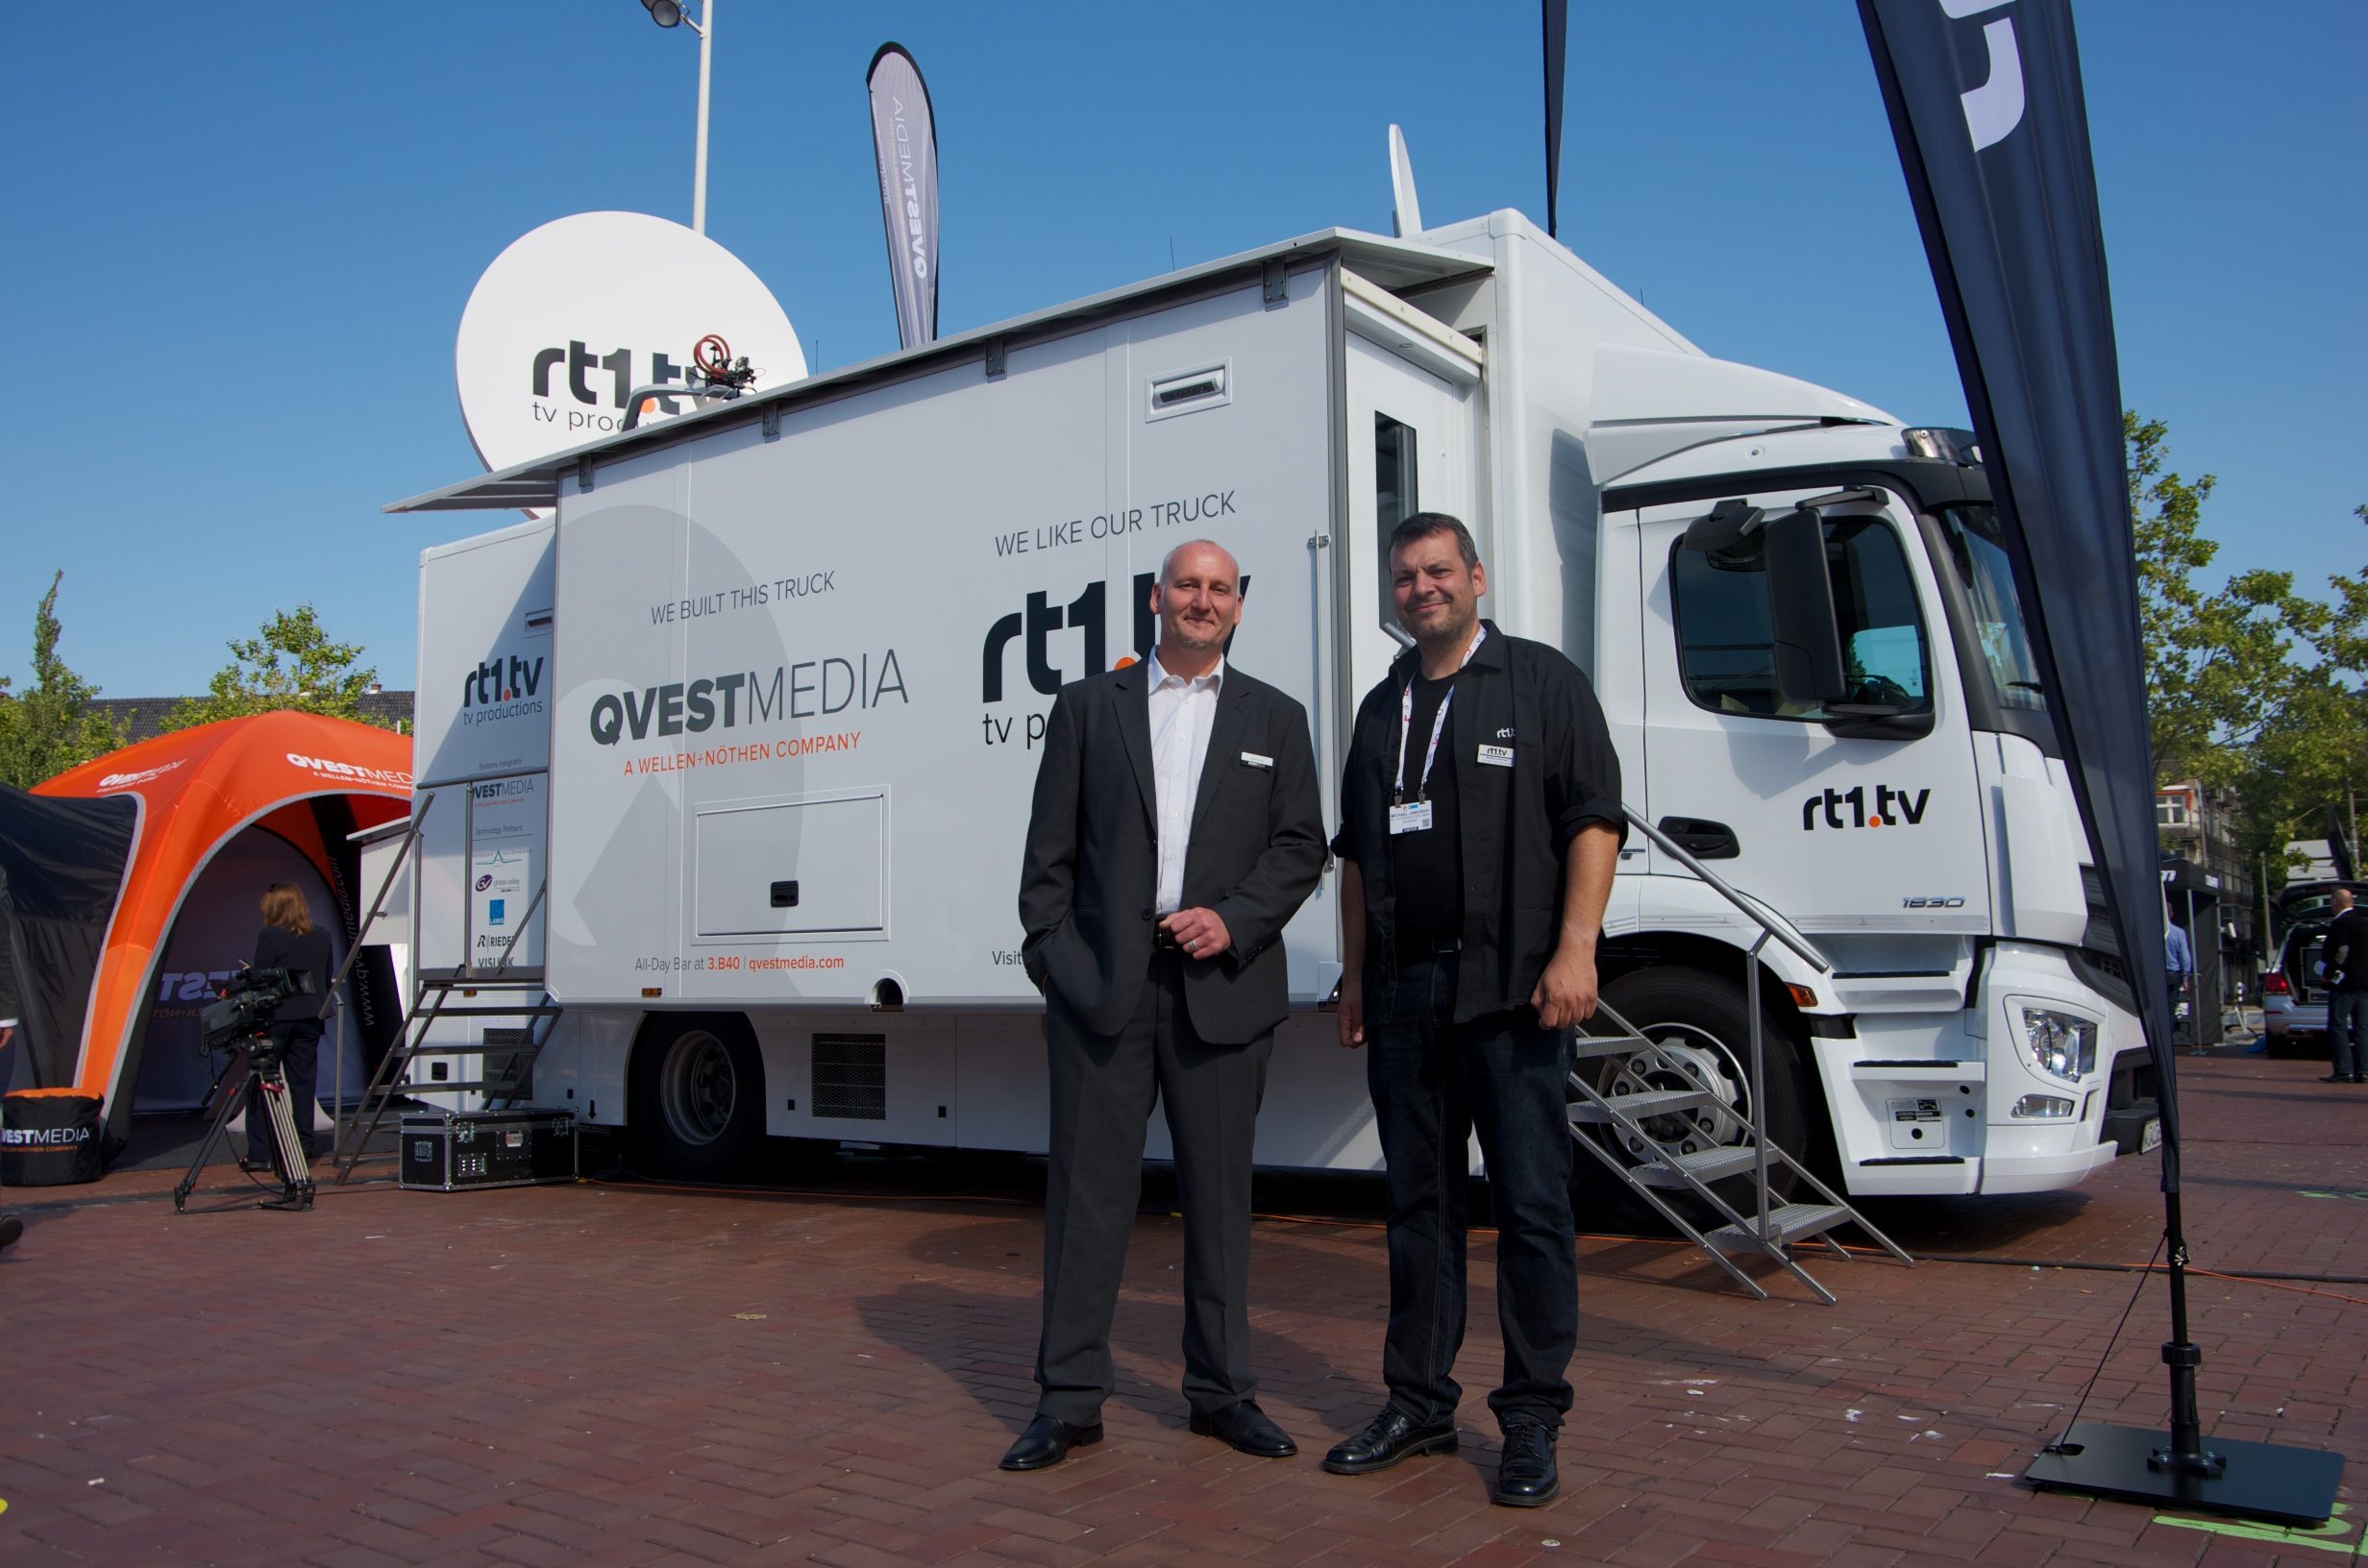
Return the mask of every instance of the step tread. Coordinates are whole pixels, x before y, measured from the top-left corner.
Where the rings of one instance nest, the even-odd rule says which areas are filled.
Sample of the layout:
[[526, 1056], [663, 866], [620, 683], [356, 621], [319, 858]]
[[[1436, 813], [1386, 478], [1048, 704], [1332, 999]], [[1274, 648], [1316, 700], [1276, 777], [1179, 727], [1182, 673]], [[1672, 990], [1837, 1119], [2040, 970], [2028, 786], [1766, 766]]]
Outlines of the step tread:
[[1576, 1059], [1588, 1060], [1616, 1055], [1631, 1055], [1651, 1048], [1652, 1042], [1641, 1035], [1628, 1034], [1597, 1036], [1581, 1034], [1573, 1038], [1573, 1054]]
[[1609, 1119], [1609, 1108], [1634, 1118], [1665, 1115], [1689, 1109], [1723, 1107], [1725, 1101], [1708, 1090], [1655, 1090], [1602, 1096], [1602, 1105], [1584, 1099], [1573, 1102], [1569, 1108], [1571, 1119], [1598, 1124]]
[[1757, 1158], [1754, 1148], [1720, 1147], [1672, 1155], [1636, 1166], [1632, 1173], [1637, 1180], [1650, 1186], [1683, 1188], [1689, 1185], [1681, 1171], [1705, 1184], [1755, 1168]]
[[[1852, 1210], [1842, 1205], [1789, 1203], [1779, 1206], [1770, 1215], [1772, 1237], [1779, 1242], [1788, 1242], [1820, 1234], [1854, 1219]], [[1746, 1216], [1743, 1225], [1721, 1226], [1705, 1237], [1714, 1246], [1758, 1247], [1761, 1242], [1760, 1228], [1754, 1216]]]

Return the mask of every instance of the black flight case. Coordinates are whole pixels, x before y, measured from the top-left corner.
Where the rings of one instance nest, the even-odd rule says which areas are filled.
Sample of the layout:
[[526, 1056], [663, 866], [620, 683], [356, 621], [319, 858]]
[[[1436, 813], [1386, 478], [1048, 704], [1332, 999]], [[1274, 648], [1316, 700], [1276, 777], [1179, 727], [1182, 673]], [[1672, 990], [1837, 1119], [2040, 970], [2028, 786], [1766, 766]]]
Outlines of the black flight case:
[[578, 1175], [578, 1140], [572, 1115], [547, 1111], [507, 1110], [471, 1113], [413, 1113], [403, 1115], [400, 1124], [398, 1187], [441, 1191], [572, 1182]]

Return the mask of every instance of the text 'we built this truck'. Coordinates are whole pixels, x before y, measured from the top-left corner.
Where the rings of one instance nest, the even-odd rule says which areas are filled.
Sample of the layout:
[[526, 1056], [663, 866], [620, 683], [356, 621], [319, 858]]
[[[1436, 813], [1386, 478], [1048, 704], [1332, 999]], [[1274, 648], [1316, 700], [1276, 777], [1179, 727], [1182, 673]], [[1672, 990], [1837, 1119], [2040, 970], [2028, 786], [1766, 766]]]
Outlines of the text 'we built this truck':
[[[1768, 1132], [1862, 1194], [2008, 1193], [2067, 1187], [2151, 1136], [2151, 1082], [1976, 453], [1962, 432], [1912, 429], [1840, 393], [1707, 355], [1514, 211], [1397, 238], [1329, 230], [740, 399], [414, 499], [395, 510], [550, 507], [549, 517], [423, 552], [416, 760], [422, 821], [410, 957], [426, 972], [513, 963], [564, 1009], [534, 1068], [530, 1100], [629, 1133], [656, 1168], [721, 1175], [770, 1137], [1041, 1152], [1047, 1116], [1040, 999], [1022, 971], [1015, 891], [1044, 723], [1060, 685], [1148, 651], [1150, 580], [1172, 544], [1208, 535], [1238, 556], [1246, 593], [1232, 658], [1306, 705], [1331, 822], [1350, 716], [1395, 654], [1383, 541], [1418, 508], [1465, 517], [1491, 571], [1483, 614], [1563, 649], [1592, 677], [1621, 756], [1629, 805], [1810, 937], [1833, 971], [1763, 948]], [[1600, 959], [1606, 997], [1663, 1050], [1586, 1064], [1609, 1089], [1706, 1086], [1723, 1108], [1748, 1110], [1745, 954], [1761, 931], [1671, 856], [1636, 834], [1623, 851]], [[1286, 932], [1295, 1015], [1279, 1034], [1256, 1149], [1264, 1166], [1369, 1170], [1381, 1162], [1358, 1055], [1338, 1048], [1325, 1008], [1341, 973], [1337, 874], [1329, 874]], [[1652, 1125], [1668, 1147], [1714, 1147], [1737, 1118], [1696, 1107]]]

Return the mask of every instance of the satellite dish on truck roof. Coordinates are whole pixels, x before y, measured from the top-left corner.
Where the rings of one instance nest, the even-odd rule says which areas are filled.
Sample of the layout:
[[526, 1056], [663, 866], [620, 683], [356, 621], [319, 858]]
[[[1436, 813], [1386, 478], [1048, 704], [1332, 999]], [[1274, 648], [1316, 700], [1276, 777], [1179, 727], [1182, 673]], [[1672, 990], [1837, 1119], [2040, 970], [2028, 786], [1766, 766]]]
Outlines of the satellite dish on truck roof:
[[[624, 428], [631, 391], [662, 382], [687, 382], [701, 340], [719, 336], [749, 359], [759, 387], [779, 386], [808, 374], [797, 333], [777, 301], [749, 267], [720, 244], [680, 225], [640, 212], [604, 211], [569, 215], [536, 227], [501, 252], [478, 282], [463, 311], [456, 346], [456, 376], [460, 404], [472, 442], [488, 470], [498, 470], [591, 442]], [[643, 426], [699, 406], [687, 397], [661, 400], [640, 416]]]

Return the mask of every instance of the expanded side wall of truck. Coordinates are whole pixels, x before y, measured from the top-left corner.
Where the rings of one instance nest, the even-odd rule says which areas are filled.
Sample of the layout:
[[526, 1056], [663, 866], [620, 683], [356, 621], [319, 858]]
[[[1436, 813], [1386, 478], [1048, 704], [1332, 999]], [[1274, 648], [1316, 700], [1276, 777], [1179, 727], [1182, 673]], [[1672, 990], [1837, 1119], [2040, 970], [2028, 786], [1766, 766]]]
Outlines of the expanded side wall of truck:
[[[1261, 282], [940, 369], [602, 468], [593, 490], [561, 498], [552, 770], [551, 988], [566, 1005], [1024, 1007], [1038, 1001], [1020, 966], [1014, 890], [1045, 723], [1060, 685], [1140, 656], [1154, 640], [1147, 593], [1167, 550], [1213, 535], [1240, 558], [1246, 610], [1232, 653], [1244, 668], [1315, 707], [1327, 652], [1317, 624], [1330, 571], [1311, 544], [1334, 506], [1331, 272], [1313, 268], [1284, 277], [1279, 300]], [[1294, 996], [1310, 1004], [1330, 988], [1338, 921], [1327, 894], [1305, 907], [1287, 934]]]

